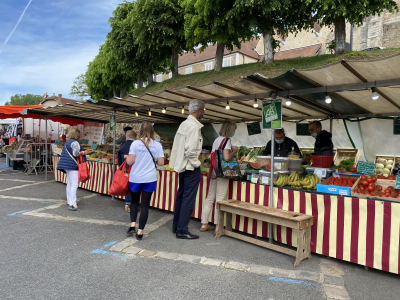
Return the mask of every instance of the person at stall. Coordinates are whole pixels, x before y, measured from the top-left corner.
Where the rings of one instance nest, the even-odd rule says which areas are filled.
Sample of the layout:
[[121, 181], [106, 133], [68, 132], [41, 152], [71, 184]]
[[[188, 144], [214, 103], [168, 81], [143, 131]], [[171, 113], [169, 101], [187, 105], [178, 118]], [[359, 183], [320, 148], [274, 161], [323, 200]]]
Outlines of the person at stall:
[[[137, 133], [133, 130], [128, 130], [125, 135], [126, 137], [126, 141], [121, 145], [119, 150], [118, 153], [118, 166], [121, 166], [122, 164], [125, 160], [124, 156], [129, 154], [129, 152], [132, 142], [136, 139]], [[130, 199], [130, 194], [129, 194], [125, 196], [125, 210], [129, 212], [130, 212], [130, 206], [131, 202]]]
[[[229, 179], [223, 178], [217, 178], [214, 169], [212, 175], [210, 182], [209, 191], [204, 203], [203, 208], [201, 220], [202, 225], [200, 229], [201, 232], [209, 231], [214, 229], [214, 227], [210, 226], [208, 222], [211, 210], [215, 201], [218, 202], [226, 199], [226, 195], [228, 190], [229, 184]], [[212, 153], [219, 148], [223, 142], [227, 141], [225, 146], [223, 150], [223, 158], [225, 161], [229, 161], [235, 156], [238, 151], [238, 147], [232, 147], [230, 138], [234, 136], [237, 125], [232, 121], [224, 121], [219, 132], [219, 137], [214, 140], [212, 147]], [[216, 226], [215, 233], [217, 232], [218, 228], [218, 211], [215, 205], [214, 212], [214, 222]]]
[[67, 186], [66, 191], [67, 195], [68, 209], [74, 211], [80, 210], [77, 205], [76, 200], [76, 194], [78, 186], [78, 177], [79, 175], [77, 157], [82, 156], [84, 162], [86, 160], [84, 155], [88, 154], [79, 143], [77, 139], [80, 139], [80, 131], [75, 128], [71, 128], [68, 133], [66, 138], [67, 140], [63, 148], [57, 168], [60, 171], [66, 173], [67, 177]]
[[130, 147], [129, 154], [124, 156], [128, 165], [132, 165], [131, 171], [129, 175], [129, 184], [131, 200], [130, 214], [131, 224], [127, 232], [130, 235], [136, 232], [136, 222], [138, 211], [139, 200], [141, 203], [141, 211], [139, 219], [139, 226], [136, 235], [137, 240], [141, 240], [143, 236], [143, 231], [147, 221], [150, 202], [153, 193], [156, 189], [157, 182], [156, 163], [160, 166], [164, 166], [164, 155], [162, 146], [159, 142], [155, 141], [155, 132], [151, 122], [146, 121], [141, 124], [139, 139], [133, 141]]
[[169, 165], [175, 172], [179, 173], [179, 186], [176, 198], [172, 231], [176, 233], [176, 237], [180, 239], [198, 239], [199, 236], [192, 234], [188, 231], [188, 227], [195, 204], [199, 184], [201, 179], [200, 164], [199, 156], [202, 149], [203, 140], [200, 129], [204, 126], [199, 121], [204, 115], [205, 105], [203, 101], [195, 99], [190, 101], [189, 106], [189, 116], [179, 127], [174, 139]]
[[[287, 137], [286, 137], [284, 129], [283, 128], [281, 129], [276, 129], [274, 135], [274, 146], [275, 144], [274, 152], [274, 156], [277, 157], [288, 157], [289, 152], [291, 152], [293, 148], [297, 154], [301, 155], [300, 149], [295, 141]], [[263, 152], [263, 156], [270, 156], [271, 154], [271, 141], [269, 141], [266, 146], [264, 151]]]
[[[119, 138], [115, 141], [116, 146], [118, 143], [118, 145], [124, 143], [126, 140], [126, 135], [127, 131], [132, 130], [132, 128], [128, 126], [128, 127], [123, 128], [124, 134]], [[111, 137], [111, 141], [113, 140]]]
[[316, 139], [314, 147], [314, 155], [329, 156], [333, 156], [334, 154], [333, 148], [334, 150], [333, 144], [331, 138], [332, 138], [332, 134], [324, 130], [322, 130], [322, 126], [321, 122], [317, 121], [314, 121], [309, 124], [309, 131], [310, 135]]

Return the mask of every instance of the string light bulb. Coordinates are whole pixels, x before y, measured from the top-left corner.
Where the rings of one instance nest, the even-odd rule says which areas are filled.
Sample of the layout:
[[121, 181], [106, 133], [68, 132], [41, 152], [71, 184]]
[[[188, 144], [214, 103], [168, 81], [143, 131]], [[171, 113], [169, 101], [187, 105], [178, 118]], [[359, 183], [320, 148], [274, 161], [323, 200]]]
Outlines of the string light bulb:
[[162, 110], [162, 113], [166, 113], [166, 108], [165, 106]]
[[374, 87], [372, 87], [371, 91], [372, 89], [372, 100], [377, 100], [379, 98], [379, 94], [376, 92], [376, 88]]
[[151, 111], [149, 107], [148, 112], [148, 116], [151, 116]]
[[135, 116], [138, 117], [139, 115], [137, 111], [135, 111]]
[[226, 108], [225, 106], [226, 110], [228, 110], [230, 109], [229, 101], [226, 102]]
[[258, 106], [257, 99], [255, 99], [253, 106], [254, 108], [258, 108]]
[[328, 94], [329, 93], [325, 92], [325, 101], [328, 105], [329, 104], [333, 101], [332, 100]]
[[286, 98], [286, 106], [290, 106], [291, 104], [291, 100], [290, 102], [289, 94]]
[[182, 108], [181, 113], [184, 114], [185, 112], [184, 106], [182, 106]]

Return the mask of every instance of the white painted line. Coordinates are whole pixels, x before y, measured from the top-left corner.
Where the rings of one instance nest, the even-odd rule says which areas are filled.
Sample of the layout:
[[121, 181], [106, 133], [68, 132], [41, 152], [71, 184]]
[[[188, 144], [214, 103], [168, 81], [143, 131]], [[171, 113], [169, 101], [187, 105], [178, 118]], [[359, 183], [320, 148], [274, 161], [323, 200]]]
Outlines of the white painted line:
[[53, 180], [49, 181], [45, 181], [33, 183], [19, 186], [13, 187], [8, 188], [0, 190], [0, 192], [12, 190], [17, 189], [23, 188], [25, 187], [37, 185], [47, 183], [53, 182], [56, 180]]
[[38, 181], [21, 180], [19, 179], [14, 179], [0, 178], [0, 180], [5, 181], [10, 181], [21, 182], [25, 182], [34, 183]]

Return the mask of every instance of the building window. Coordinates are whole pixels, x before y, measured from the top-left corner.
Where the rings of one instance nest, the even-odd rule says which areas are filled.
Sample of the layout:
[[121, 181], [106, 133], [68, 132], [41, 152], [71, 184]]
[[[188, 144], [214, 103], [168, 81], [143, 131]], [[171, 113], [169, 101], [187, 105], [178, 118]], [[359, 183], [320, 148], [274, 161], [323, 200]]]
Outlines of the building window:
[[212, 69], [212, 67], [213, 63], [211, 62], [207, 63], [205, 63], [205, 71], [213, 70]]
[[172, 72], [169, 72], [169, 78], [172, 78]]
[[192, 67], [190, 67], [188, 68], [185, 69], [185, 74], [192, 74]]
[[223, 67], [230, 67], [231, 65], [231, 57], [227, 58], [224, 58], [223, 61]]
[[162, 74], [158, 75], [156, 77], [156, 82], [162, 82]]

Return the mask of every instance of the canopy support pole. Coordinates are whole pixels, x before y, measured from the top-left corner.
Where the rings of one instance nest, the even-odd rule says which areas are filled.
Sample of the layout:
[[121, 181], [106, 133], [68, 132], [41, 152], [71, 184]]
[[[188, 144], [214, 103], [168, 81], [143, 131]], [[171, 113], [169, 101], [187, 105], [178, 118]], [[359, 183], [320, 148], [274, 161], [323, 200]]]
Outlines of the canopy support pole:
[[[274, 165], [274, 148], [275, 144], [274, 135], [275, 129], [272, 129], [271, 132], [271, 165], [270, 178], [269, 197], [269, 207], [273, 207], [273, 189]], [[271, 223], [269, 223], [269, 243], [273, 244], [273, 228]]]
[[333, 119], [331, 117], [330, 119], [330, 133], [332, 134], [333, 123]]
[[[115, 157], [116, 147], [115, 143], [116, 137], [116, 130], [114, 130], [113, 133], [113, 154], [112, 161], [113, 165], [112, 170], [112, 181], [114, 180], [115, 172]], [[112, 200], [115, 200], [115, 198], [113, 194], [112, 196]], [[116, 109], [114, 109], [114, 114], [116, 114]], [[116, 120], [116, 115], [115, 117], [115, 122]]]
[[48, 165], [48, 147], [47, 140], [48, 142], [47, 137], [47, 115], [45, 118], [45, 164], [44, 162], [45, 168], [45, 180], [47, 180], [48, 167], [47, 163]]

